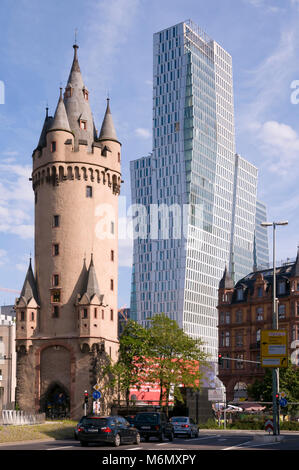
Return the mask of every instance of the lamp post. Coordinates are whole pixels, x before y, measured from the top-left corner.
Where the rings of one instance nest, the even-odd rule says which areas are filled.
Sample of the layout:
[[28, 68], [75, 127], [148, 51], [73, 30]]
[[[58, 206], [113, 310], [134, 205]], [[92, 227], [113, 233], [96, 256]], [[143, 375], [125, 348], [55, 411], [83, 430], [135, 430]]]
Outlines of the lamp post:
[[[276, 267], [275, 263], [276, 255], [276, 226], [284, 225], [288, 225], [288, 221], [282, 221], [278, 222], [274, 222], [270, 223], [266, 222], [261, 223], [261, 226], [265, 227], [272, 226], [273, 228], [273, 286], [272, 290], [273, 298], [272, 303], [273, 301], [272, 327], [277, 330], [278, 328], [278, 314], [276, 294]], [[273, 368], [272, 373], [272, 391], [273, 413], [273, 435], [280, 435], [279, 416], [279, 404], [277, 398], [278, 393], [279, 394], [279, 368]]]

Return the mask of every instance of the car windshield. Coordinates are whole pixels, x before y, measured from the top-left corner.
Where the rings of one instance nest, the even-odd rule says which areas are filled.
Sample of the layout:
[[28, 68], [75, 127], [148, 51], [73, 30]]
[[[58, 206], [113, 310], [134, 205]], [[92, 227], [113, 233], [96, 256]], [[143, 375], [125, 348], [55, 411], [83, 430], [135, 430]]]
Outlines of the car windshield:
[[172, 420], [172, 422], [183, 423], [184, 423], [188, 422], [188, 418], [182, 417], [173, 417]]
[[141, 413], [137, 415], [135, 419], [135, 423], [141, 423], [139, 422], [150, 424], [156, 424], [158, 421], [158, 414], [151, 414]]
[[83, 418], [81, 422], [81, 424], [85, 426], [89, 426], [102, 427], [107, 425], [107, 419], [105, 418]]

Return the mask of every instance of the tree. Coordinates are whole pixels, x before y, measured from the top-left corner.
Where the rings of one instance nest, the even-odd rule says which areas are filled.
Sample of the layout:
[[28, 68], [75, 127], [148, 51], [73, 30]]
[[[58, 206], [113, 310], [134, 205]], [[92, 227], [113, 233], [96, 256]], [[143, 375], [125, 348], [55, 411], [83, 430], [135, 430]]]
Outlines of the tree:
[[139, 386], [140, 382], [140, 373], [142, 373], [144, 367], [148, 344], [148, 334], [147, 330], [133, 320], [129, 320], [126, 325], [119, 341], [119, 353], [117, 362], [115, 364], [111, 364], [103, 371], [103, 375], [108, 374], [112, 375], [110, 382], [110, 387], [114, 387], [117, 386], [119, 394], [124, 392], [127, 406], [129, 406], [130, 390], [133, 386]]
[[182, 395], [180, 390], [180, 386], [193, 388], [198, 390], [200, 388], [203, 376], [203, 365], [206, 365], [207, 355], [201, 350], [202, 341], [197, 339], [193, 339], [184, 332], [178, 325], [176, 321], [172, 320], [164, 314], [153, 316], [148, 332], [149, 336], [149, 340], [147, 352], [147, 359], [146, 378], [148, 382], [159, 383], [160, 387], [160, 407], [165, 400], [167, 414], [171, 389], [173, 388], [175, 398], [182, 402]]
[[[280, 391], [285, 391], [288, 401], [289, 402], [299, 402], [299, 368], [295, 366], [289, 361], [288, 368], [279, 368], [279, 387]], [[255, 400], [260, 401], [272, 402], [272, 371], [269, 367], [265, 372], [263, 380], [256, 380], [253, 384], [248, 386], [247, 389], [249, 396]]]

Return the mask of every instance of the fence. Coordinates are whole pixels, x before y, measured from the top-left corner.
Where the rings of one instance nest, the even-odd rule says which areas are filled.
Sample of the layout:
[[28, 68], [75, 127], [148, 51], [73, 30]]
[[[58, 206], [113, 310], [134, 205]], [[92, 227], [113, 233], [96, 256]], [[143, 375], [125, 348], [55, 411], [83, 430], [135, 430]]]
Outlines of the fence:
[[45, 422], [45, 413], [39, 413], [39, 414], [22, 411], [8, 410], [2, 410], [0, 413], [0, 424], [5, 425], [11, 425], [40, 424]]

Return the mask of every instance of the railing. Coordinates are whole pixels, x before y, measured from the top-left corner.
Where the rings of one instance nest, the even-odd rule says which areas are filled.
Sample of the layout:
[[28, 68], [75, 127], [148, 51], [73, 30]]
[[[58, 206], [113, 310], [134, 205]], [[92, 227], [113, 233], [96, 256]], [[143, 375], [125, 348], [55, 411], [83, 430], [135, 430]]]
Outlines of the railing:
[[32, 413], [23, 411], [9, 410], [2, 410], [0, 413], [0, 424], [5, 425], [13, 425], [36, 424], [41, 424], [45, 422], [45, 413]]

